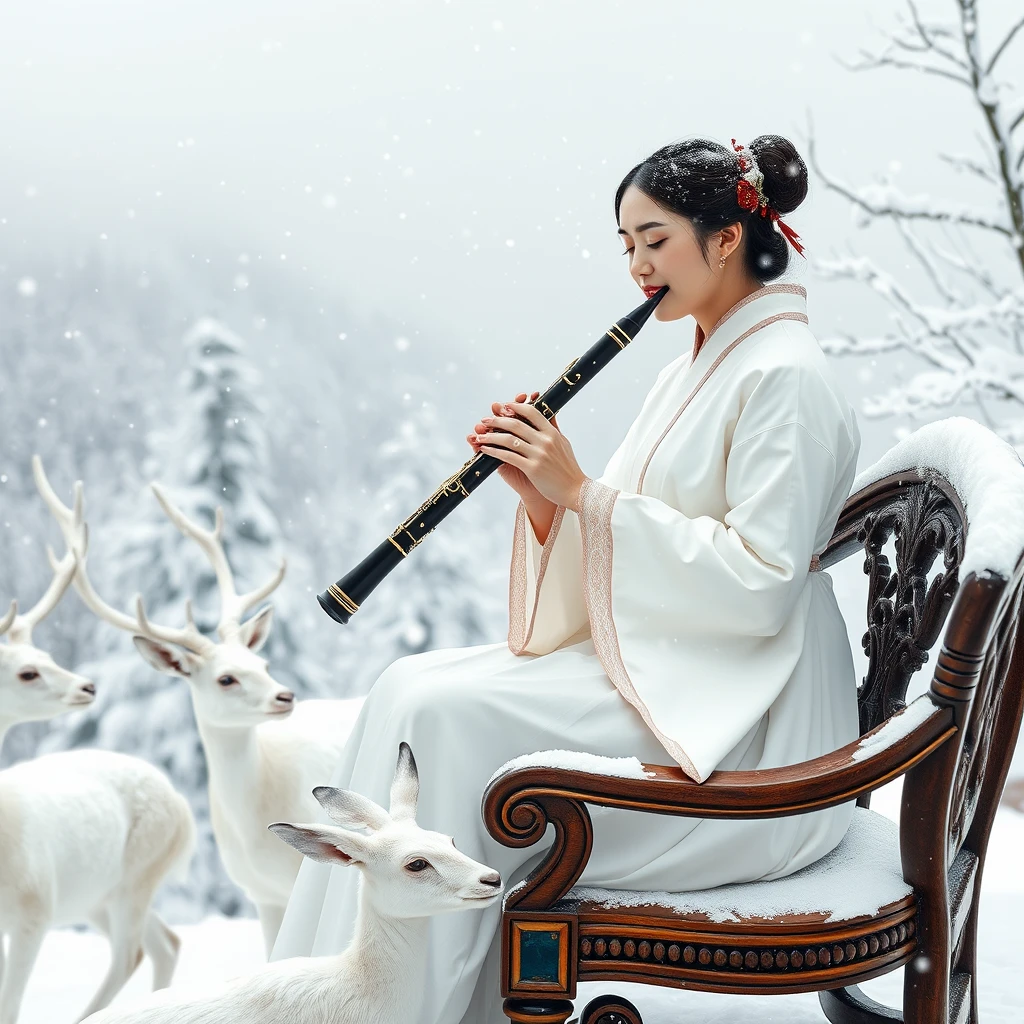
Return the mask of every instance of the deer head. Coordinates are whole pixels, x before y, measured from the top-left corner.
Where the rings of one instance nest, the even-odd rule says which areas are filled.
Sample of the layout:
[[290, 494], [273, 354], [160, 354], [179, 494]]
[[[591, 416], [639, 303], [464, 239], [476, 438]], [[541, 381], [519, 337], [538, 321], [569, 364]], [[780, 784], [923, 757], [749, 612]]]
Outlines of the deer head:
[[397, 767], [391, 789], [389, 811], [356, 792], [328, 787], [316, 787], [314, 795], [339, 827], [310, 824], [274, 823], [269, 828], [309, 858], [331, 864], [357, 867], [362, 871], [364, 897], [379, 915], [395, 918], [420, 918], [438, 913], [487, 906], [499, 898], [503, 887], [499, 873], [456, 850], [452, 837], [419, 828], [415, 820], [419, 784], [416, 764], [408, 744], [400, 744]]
[[275, 716], [288, 715], [294, 705], [294, 694], [270, 677], [267, 661], [257, 654], [270, 633], [272, 605], [243, 622], [244, 613], [267, 597], [282, 582], [286, 568], [284, 559], [271, 580], [246, 594], [238, 594], [222, 543], [223, 511], [218, 506], [212, 531], [191, 522], [156, 483], [151, 485], [160, 506], [181, 532], [197, 542], [212, 564], [222, 604], [216, 642], [200, 632], [194, 620], [190, 601], [185, 601], [185, 626], [169, 627], [153, 623], [146, 614], [141, 595], [136, 596], [134, 617], [111, 606], [100, 597], [89, 580], [86, 564], [88, 528], [84, 518], [84, 497], [82, 481], [75, 482], [73, 507], [65, 506], [48, 482], [38, 455], [33, 457], [33, 470], [37, 486], [59, 526], [70, 554], [75, 556], [74, 586], [91, 612], [110, 624], [131, 634], [145, 660], [162, 672], [188, 680], [198, 721], [207, 725], [227, 728], [250, 727]]
[[69, 551], [59, 563], [52, 551], [47, 549], [54, 577], [37, 604], [24, 614], [18, 614], [16, 601], [12, 601], [9, 610], [0, 621], [0, 636], [6, 635], [8, 643], [0, 645], [0, 730], [5, 723], [42, 720], [52, 718], [73, 707], [89, 704], [95, 699], [95, 686], [90, 680], [58, 666], [48, 653], [32, 644], [32, 630], [56, 606], [72, 581], [76, 568], [76, 555]]

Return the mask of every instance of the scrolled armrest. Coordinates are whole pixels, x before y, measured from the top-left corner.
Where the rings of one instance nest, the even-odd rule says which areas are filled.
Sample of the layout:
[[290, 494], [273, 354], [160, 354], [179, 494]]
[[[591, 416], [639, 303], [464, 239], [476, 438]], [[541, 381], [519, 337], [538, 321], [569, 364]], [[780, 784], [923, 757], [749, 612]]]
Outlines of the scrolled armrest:
[[774, 769], [714, 772], [704, 783], [694, 783], [676, 766], [642, 765], [642, 779], [564, 767], [537, 763], [497, 772], [484, 792], [482, 814], [490, 835], [507, 847], [527, 847], [541, 840], [549, 823], [555, 826], [555, 845], [530, 878], [507, 897], [505, 906], [526, 909], [545, 906], [561, 897], [577, 881], [589, 857], [593, 839], [587, 803], [672, 815], [715, 818], [764, 818], [804, 813], [849, 801], [904, 774], [957, 733], [952, 710], [924, 695], [854, 742], [817, 758]]

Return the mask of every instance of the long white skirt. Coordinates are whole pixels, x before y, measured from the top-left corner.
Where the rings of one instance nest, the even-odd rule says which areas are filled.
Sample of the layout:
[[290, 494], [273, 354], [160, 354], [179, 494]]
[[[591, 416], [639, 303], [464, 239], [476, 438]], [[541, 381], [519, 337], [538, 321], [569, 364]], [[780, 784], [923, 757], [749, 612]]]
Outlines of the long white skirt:
[[[589, 638], [542, 656], [513, 655], [505, 643], [433, 651], [398, 659], [381, 674], [368, 697], [329, 785], [356, 790], [386, 807], [400, 741], [409, 742], [419, 767], [420, 791], [417, 820], [422, 827], [453, 836], [460, 850], [499, 871], [507, 886], [515, 883], [537, 864], [550, 839], [523, 850], [505, 848], [488, 836], [481, 818], [481, 797], [492, 772], [514, 756], [546, 749], [569, 749], [613, 757], [634, 756], [647, 763], [669, 764], [668, 756], [636, 712], [613, 688]], [[851, 821], [852, 803], [808, 815], [753, 821], [676, 818], [626, 810], [591, 807], [596, 842], [580, 883], [626, 889], [687, 890], [790, 874], [836, 847]], [[749, 769], [793, 763], [834, 749], [856, 737], [856, 703], [851, 663], [839, 666], [820, 656], [823, 647], [811, 642], [800, 667], [773, 708], [718, 766], [722, 769]], [[499, 905], [433, 917], [425, 998], [418, 1024], [507, 1024], [499, 991]], [[357, 869], [325, 866], [306, 859], [300, 869], [271, 958], [339, 953], [350, 941], [356, 909]]]

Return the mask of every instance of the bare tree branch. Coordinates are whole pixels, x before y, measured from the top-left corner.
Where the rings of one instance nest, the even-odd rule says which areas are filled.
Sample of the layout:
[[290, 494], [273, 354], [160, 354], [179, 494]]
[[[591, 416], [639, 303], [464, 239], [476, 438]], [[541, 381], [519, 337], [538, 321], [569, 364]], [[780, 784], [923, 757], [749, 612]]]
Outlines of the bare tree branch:
[[906, 0], [911, 11], [915, 28], [925, 47], [947, 59], [955, 65], [965, 71], [969, 70], [967, 62], [962, 58], [944, 49], [936, 40], [939, 30], [934, 27], [930, 29], [923, 23], [918, 13], [916, 5], [912, 0]]
[[993, 171], [967, 155], [961, 154], [939, 153], [939, 159], [947, 163], [955, 169], [969, 172], [981, 178], [990, 184], [997, 184], [998, 180]]
[[986, 74], [990, 74], [993, 70], [996, 64], [1017, 33], [1024, 25], [1024, 16], [1016, 22], [994, 52], [985, 69]]
[[969, 88], [972, 82], [965, 76], [928, 64], [891, 57], [884, 55], [875, 55], [862, 51], [864, 60], [859, 64], [841, 62], [848, 70], [855, 71], [873, 70], [883, 67], [893, 67], [898, 69], [919, 71], [940, 76], [954, 81]]

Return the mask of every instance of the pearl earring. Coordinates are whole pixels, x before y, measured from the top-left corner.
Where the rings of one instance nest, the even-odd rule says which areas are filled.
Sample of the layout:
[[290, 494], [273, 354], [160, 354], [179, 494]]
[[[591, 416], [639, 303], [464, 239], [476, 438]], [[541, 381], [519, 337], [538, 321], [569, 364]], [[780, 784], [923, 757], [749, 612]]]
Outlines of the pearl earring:
[[726, 257], [724, 254], [720, 256], [720, 260], [719, 267], [724, 268], [726, 264]]

